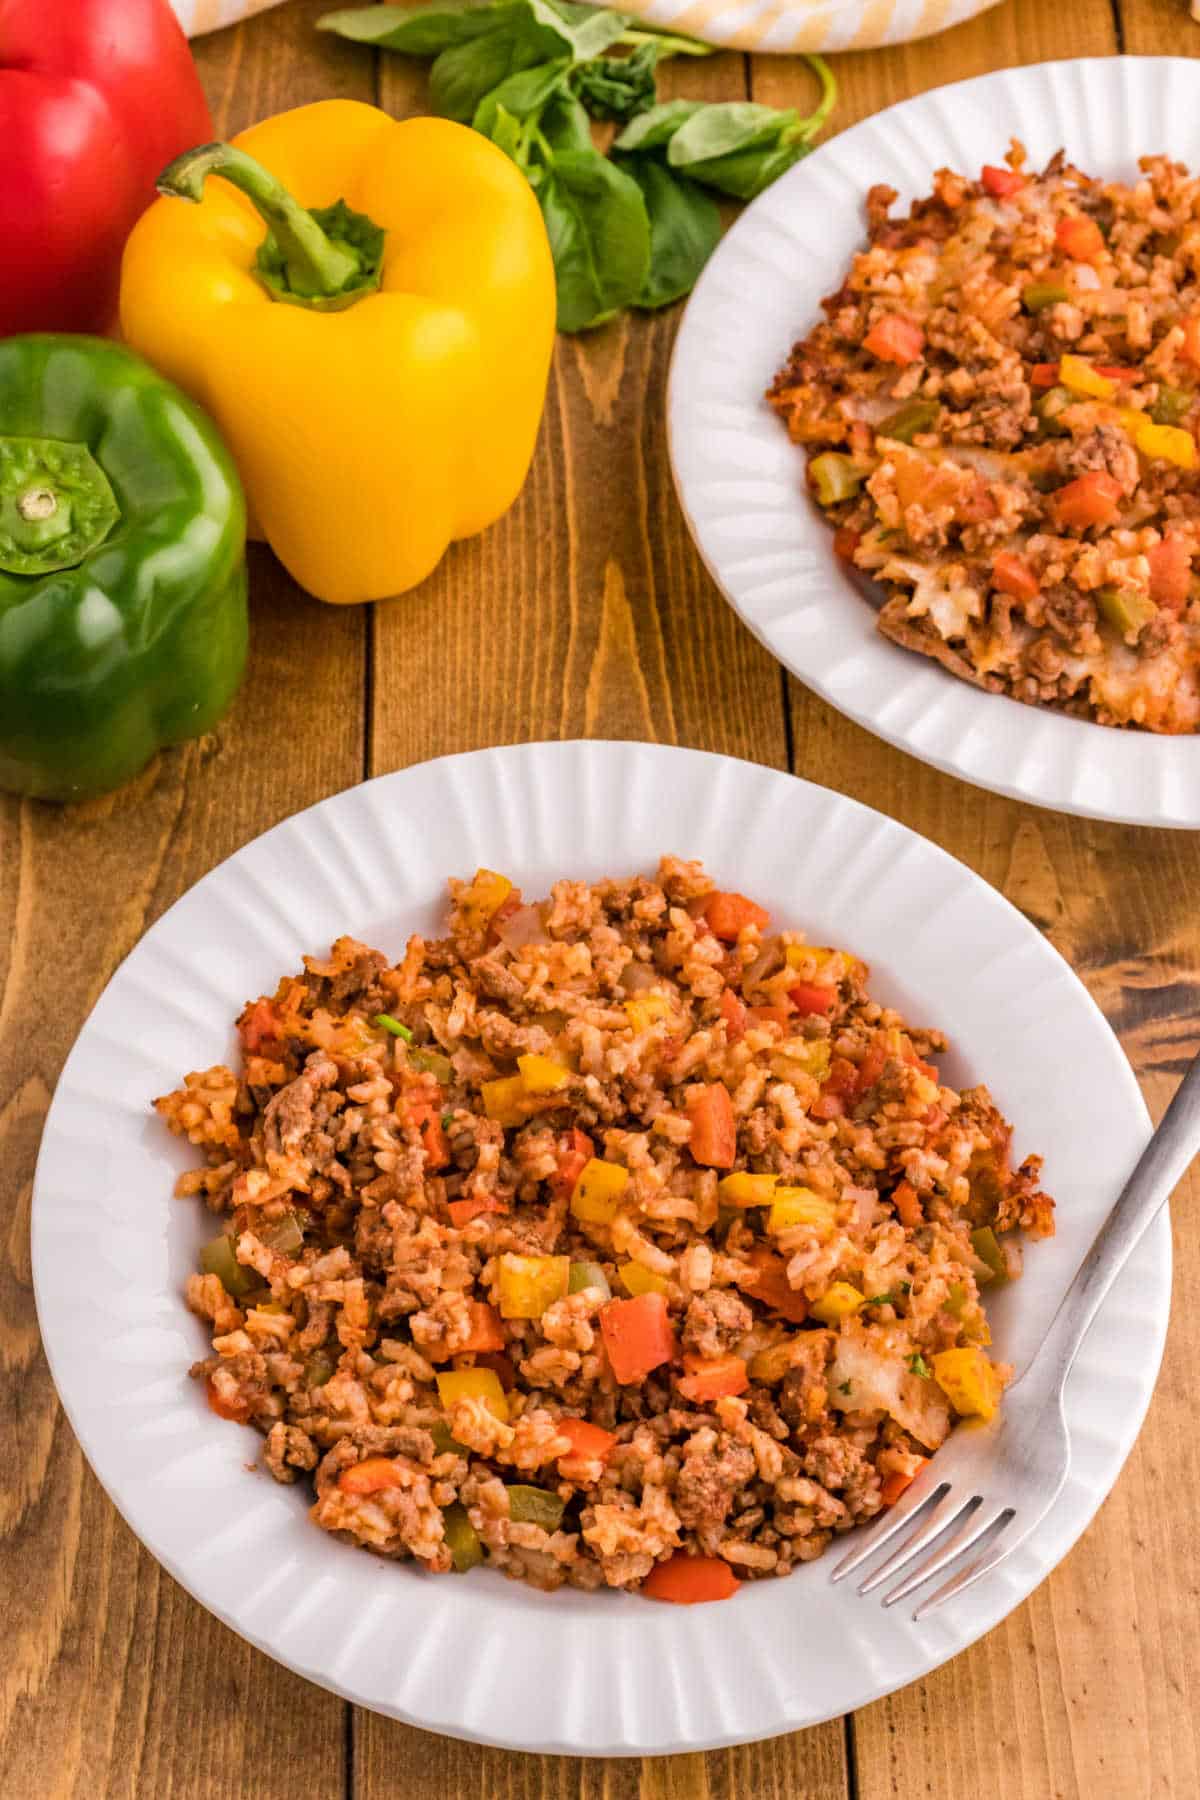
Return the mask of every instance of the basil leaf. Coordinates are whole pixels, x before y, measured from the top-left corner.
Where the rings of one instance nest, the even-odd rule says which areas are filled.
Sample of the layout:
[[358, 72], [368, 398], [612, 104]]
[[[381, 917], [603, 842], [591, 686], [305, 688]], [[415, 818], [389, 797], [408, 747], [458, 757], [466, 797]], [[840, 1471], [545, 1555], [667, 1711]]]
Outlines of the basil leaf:
[[692, 179], [720, 192], [745, 201], [755, 197], [811, 150], [812, 146], [805, 138], [777, 147], [767, 146], [749, 149], [729, 155], [689, 164], [686, 173]]
[[646, 276], [650, 255], [650, 223], [638, 183], [592, 148], [558, 152], [536, 190], [543, 212], [555, 265], [558, 293], [558, 326], [564, 332], [576, 332], [597, 324], [636, 300]]
[[627, 121], [646, 111], [655, 104], [657, 93], [655, 72], [659, 51], [653, 41], [639, 47], [632, 56], [622, 60], [609, 57], [598, 58], [577, 68], [573, 78], [574, 90], [593, 117], [603, 120]]
[[572, 92], [564, 90], [554, 94], [546, 105], [539, 122], [541, 134], [553, 151], [588, 150], [592, 148], [591, 128], [586, 110]]
[[515, 119], [523, 121], [538, 111], [563, 82], [571, 65], [569, 59], [564, 57], [520, 72], [509, 77], [486, 95], [477, 108], [472, 121], [473, 129], [491, 137], [498, 110], [504, 111]]
[[683, 167], [750, 149], [779, 145], [786, 131], [800, 123], [795, 109], [783, 111], [752, 102], [725, 102], [704, 106], [695, 112], [671, 138], [667, 159], [673, 167]]
[[658, 104], [634, 119], [614, 141], [614, 149], [627, 152], [647, 150], [668, 144], [678, 130], [696, 114], [706, 109], [703, 102], [677, 99]]
[[439, 53], [430, 73], [430, 99], [437, 114], [470, 124], [485, 97], [513, 75], [565, 56], [571, 64], [587, 60], [598, 55], [621, 35], [623, 25], [618, 15], [588, 7], [586, 19], [578, 23], [564, 19], [547, 0], [515, 0], [514, 6], [497, 9], [494, 28], [486, 34], [453, 45]]
[[318, 29], [331, 31], [349, 40], [418, 56], [432, 56], [453, 45], [488, 34], [521, 13], [519, 4], [496, 4], [494, 0], [462, 0], [460, 5], [450, 8], [435, 4], [417, 6], [374, 5], [331, 12], [317, 20]]
[[635, 158], [626, 167], [641, 190], [650, 224], [650, 262], [635, 304], [648, 309], [663, 307], [689, 293], [720, 238], [720, 214], [716, 203], [703, 190], [685, 177], [677, 176], [653, 158]]
[[[486, 135], [515, 162], [520, 163], [524, 139], [521, 121], [500, 104], [494, 107], [493, 116]], [[480, 106], [486, 106], [486, 101]]]

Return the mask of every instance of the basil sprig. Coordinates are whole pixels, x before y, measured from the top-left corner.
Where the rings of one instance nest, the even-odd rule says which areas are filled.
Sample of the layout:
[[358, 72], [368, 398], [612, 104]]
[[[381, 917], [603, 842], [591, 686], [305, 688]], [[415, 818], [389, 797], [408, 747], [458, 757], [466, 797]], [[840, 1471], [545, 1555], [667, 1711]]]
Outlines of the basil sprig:
[[[810, 115], [748, 102], [657, 101], [658, 63], [677, 55], [704, 56], [711, 47], [677, 34], [648, 29], [626, 14], [562, 0], [432, 0], [423, 6], [373, 5], [328, 14], [318, 24], [353, 41], [432, 60], [429, 100], [436, 113], [469, 125], [496, 143], [525, 172], [542, 208], [556, 268], [559, 329], [574, 333], [600, 324], [628, 306], [657, 309], [689, 293], [720, 235], [720, 215], [708, 189], [743, 201], [754, 197], [808, 151], [836, 101], [836, 83], [821, 57], [807, 57], [822, 84], [819, 104]], [[592, 142], [591, 118], [623, 125], [607, 157]]]

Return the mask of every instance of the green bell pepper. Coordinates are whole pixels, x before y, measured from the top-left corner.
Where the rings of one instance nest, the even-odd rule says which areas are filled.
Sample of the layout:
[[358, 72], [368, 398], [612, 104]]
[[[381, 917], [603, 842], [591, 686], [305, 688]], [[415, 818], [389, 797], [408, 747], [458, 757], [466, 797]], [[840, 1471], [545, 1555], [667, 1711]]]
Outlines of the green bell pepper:
[[111, 341], [82, 337], [27, 335], [0, 341], [0, 788], [44, 799], [75, 800], [109, 791], [134, 777], [159, 749], [208, 732], [226, 711], [241, 679], [247, 651], [245, 504], [236, 469], [214, 426], [200, 409], [131, 352]]

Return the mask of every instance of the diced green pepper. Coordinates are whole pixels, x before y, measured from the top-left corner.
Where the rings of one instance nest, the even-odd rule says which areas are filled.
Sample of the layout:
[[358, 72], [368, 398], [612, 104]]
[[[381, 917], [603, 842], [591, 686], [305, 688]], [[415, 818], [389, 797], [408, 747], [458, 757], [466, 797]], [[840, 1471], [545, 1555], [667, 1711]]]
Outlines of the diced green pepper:
[[945, 1310], [950, 1313], [953, 1317], [961, 1319], [968, 1301], [968, 1291], [966, 1285], [959, 1281], [954, 1281], [948, 1286]]
[[1022, 302], [1026, 310], [1035, 314], [1054, 305], [1069, 301], [1069, 291], [1063, 284], [1050, 282], [1035, 282], [1027, 285], [1022, 291]]
[[910, 444], [918, 433], [929, 431], [939, 417], [940, 405], [936, 400], [914, 398], [880, 423], [877, 428], [878, 435], [887, 438]]
[[448, 1426], [444, 1420], [440, 1420], [428, 1427], [437, 1455], [451, 1453], [465, 1457], [469, 1455], [468, 1449], [453, 1437]]
[[511, 1520], [515, 1522], [527, 1522], [535, 1524], [548, 1531], [555, 1531], [561, 1523], [565, 1503], [558, 1495], [536, 1487], [524, 1485], [514, 1485], [507, 1488]]
[[1039, 397], [1034, 406], [1034, 411], [1045, 433], [1060, 435], [1067, 429], [1061, 422], [1061, 416], [1066, 409], [1076, 403], [1076, 398], [1065, 387], [1055, 386]]
[[1009, 1265], [995, 1231], [989, 1226], [972, 1231], [971, 1236], [972, 1247], [980, 1261], [990, 1272], [990, 1279], [1004, 1283], [1010, 1280]]
[[834, 452], [825, 452], [813, 459], [808, 466], [808, 472], [819, 503], [824, 507], [831, 507], [857, 494], [861, 486], [862, 473], [850, 457]]
[[1096, 595], [1097, 607], [1103, 619], [1123, 637], [1139, 630], [1157, 616], [1158, 608], [1148, 595], [1136, 590], [1107, 586], [1098, 590]]
[[262, 1285], [257, 1270], [240, 1264], [237, 1260], [232, 1238], [222, 1234], [204, 1245], [200, 1253], [200, 1267], [204, 1272], [217, 1275], [232, 1298], [242, 1299], [256, 1287]]
[[263, 1227], [257, 1234], [267, 1247], [282, 1254], [292, 1255], [303, 1247], [303, 1231], [296, 1213], [289, 1211], [282, 1218]]
[[1191, 407], [1194, 395], [1187, 391], [1160, 384], [1157, 395], [1149, 410], [1151, 419], [1157, 424], [1168, 425], [1178, 425]]
[[333, 1376], [336, 1366], [334, 1359], [325, 1350], [317, 1350], [306, 1360], [304, 1372], [306, 1385], [310, 1388], [323, 1387]]
[[380, 1013], [372, 1018], [372, 1024], [384, 1030], [390, 1034], [401, 1038], [410, 1043], [414, 1037], [411, 1029], [387, 1013]]
[[452, 1079], [452, 1065], [449, 1057], [440, 1052], [416, 1047], [409, 1054], [409, 1065], [416, 1071], [432, 1073], [441, 1085], [449, 1085]]
[[568, 1279], [568, 1294], [581, 1292], [588, 1288], [600, 1288], [606, 1297], [611, 1297], [611, 1289], [602, 1266], [594, 1261], [571, 1262]]
[[460, 1573], [464, 1573], [484, 1562], [483, 1549], [478, 1535], [470, 1521], [466, 1509], [461, 1503], [456, 1502], [442, 1511], [445, 1542], [450, 1550], [455, 1570]]

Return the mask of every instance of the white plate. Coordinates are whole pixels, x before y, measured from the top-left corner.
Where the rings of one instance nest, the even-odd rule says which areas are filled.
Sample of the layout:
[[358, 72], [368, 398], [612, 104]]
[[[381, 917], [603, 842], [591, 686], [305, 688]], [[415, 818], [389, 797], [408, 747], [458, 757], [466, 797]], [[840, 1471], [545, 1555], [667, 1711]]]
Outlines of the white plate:
[[436, 1578], [353, 1551], [311, 1526], [302, 1494], [246, 1469], [261, 1440], [212, 1416], [186, 1370], [208, 1345], [179, 1295], [206, 1232], [201, 1205], [171, 1199], [174, 1176], [194, 1159], [149, 1110], [183, 1073], [230, 1057], [239, 1007], [346, 929], [397, 956], [410, 931], [436, 925], [447, 875], [497, 866], [537, 895], [557, 876], [651, 871], [664, 849], [704, 858], [716, 877], [764, 900], [778, 920], [849, 945], [873, 964], [875, 992], [951, 1034], [950, 1080], [986, 1079], [1017, 1130], [1018, 1151], [1045, 1151], [1047, 1185], [1059, 1201], [1059, 1236], [1030, 1250], [1027, 1274], [992, 1314], [999, 1355], [1026, 1357], [1148, 1134], [1147, 1113], [1118, 1044], [1073, 972], [1019, 913], [963, 866], [899, 825], [843, 797], [767, 769], [695, 751], [595, 742], [508, 748], [439, 760], [347, 791], [279, 825], [208, 875], [155, 925], [109, 983], [66, 1064], [45, 1130], [34, 1194], [33, 1257], [39, 1319], [58, 1390], [91, 1465], [138, 1536], [192, 1595], [266, 1653], [349, 1699], [433, 1730], [519, 1749], [609, 1755], [690, 1750], [759, 1738], [837, 1715], [923, 1675], [996, 1623], [1037, 1585], [1083, 1530], [1116, 1478], [1148, 1405], [1166, 1330], [1171, 1249], [1165, 1214], [1148, 1235], [1099, 1316], [1072, 1374], [1067, 1402], [1076, 1466], [1051, 1519], [998, 1573], [921, 1626], [829, 1584], [830, 1557], [782, 1581], [751, 1584], [726, 1604], [682, 1610], [609, 1592], [542, 1594], [492, 1573]]
[[1200, 161], [1200, 64], [1186, 59], [1122, 57], [1054, 63], [1002, 71], [933, 91], [890, 108], [833, 139], [773, 185], [743, 213], [709, 262], [688, 305], [676, 340], [668, 398], [670, 449], [679, 498], [705, 564], [745, 622], [795, 675], [868, 730], [940, 769], [1007, 795], [1072, 813], [1150, 825], [1200, 828], [1200, 736], [1169, 738], [1103, 727], [982, 692], [877, 634], [874, 614], [832, 554], [832, 534], [805, 492], [804, 455], [762, 397], [793, 343], [817, 322], [821, 297], [836, 290], [865, 234], [864, 202], [869, 186], [882, 181], [900, 190], [899, 209], [930, 190], [932, 173], [942, 165], [969, 172], [1001, 159], [1012, 134], [1024, 140], [1036, 167], [1062, 146], [1085, 169], [1111, 178], [1135, 178], [1140, 154], [1163, 150], [1195, 167]]

